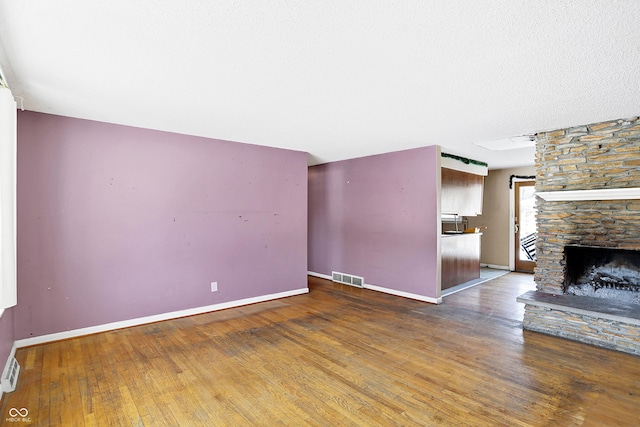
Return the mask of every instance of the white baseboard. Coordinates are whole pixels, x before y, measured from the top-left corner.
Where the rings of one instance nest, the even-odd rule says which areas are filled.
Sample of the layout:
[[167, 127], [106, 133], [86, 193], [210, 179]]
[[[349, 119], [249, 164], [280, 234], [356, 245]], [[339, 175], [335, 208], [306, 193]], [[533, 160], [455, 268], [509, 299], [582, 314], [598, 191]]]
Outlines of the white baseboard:
[[481, 264], [481, 267], [487, 267], [489, 268], [503, 270], [510, 271], [512, 270], [508, 267], [510, 266], [495, 265], [493, 264]]
[[[363, 288], [385, 293], [389, 294], [431, 303], [436, 304], [442, 303], [442, 298], [434, 298], [416, 294], [406, 292], [393, 289], [386, 288], [375, 285], [364, 283]], [[308, 271], [308, 275], [325, 279], [332, 280], [332, 276], [314, 272]]]
[[18, 340], [14, 342], [14, 349], [66, 339], [135, 326], [199, 314], [231, 308], [293, 296], [310, 292], [308, 288], [302, 288], [295, 290], [249, 298], [211, 305], [138, 318], [122, 321], [50, 334]]
[[435, 298], [417, 294], [410, 293], [393, 289], [386, 288], [370, 284], [365, 283], [364, 288], [393, 295], [412, 299], [435, 304], [442, 304], [442, 297], [438, 298]]
[[332, 280], [332, 276], [314, 272], [309, 271], [306, 273], [310, 276], [321, 278], [329, 280]]

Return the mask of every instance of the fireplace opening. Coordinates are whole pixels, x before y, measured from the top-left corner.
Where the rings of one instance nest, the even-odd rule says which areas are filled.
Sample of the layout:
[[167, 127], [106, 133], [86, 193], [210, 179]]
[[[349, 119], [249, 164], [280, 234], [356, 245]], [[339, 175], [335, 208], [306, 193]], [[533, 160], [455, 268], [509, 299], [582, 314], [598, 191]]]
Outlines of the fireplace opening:
[[597, 297], [602, 298], [614, 299], [619, 301], [640, 304], [640, 251], [608, 248], [577, 246], [565, 246], [566, 271], [564, 289], [565, 294]]

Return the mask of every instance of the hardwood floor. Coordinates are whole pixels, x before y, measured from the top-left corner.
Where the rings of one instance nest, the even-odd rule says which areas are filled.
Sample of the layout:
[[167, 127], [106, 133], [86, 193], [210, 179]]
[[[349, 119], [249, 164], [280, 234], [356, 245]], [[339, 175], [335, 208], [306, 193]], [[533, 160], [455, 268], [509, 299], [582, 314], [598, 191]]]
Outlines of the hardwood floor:
[[449, 296], [439, 306], [310, 278], [310, 294], [42, 345], [18, 350], [16, 356], [22, 367], [16, 391], [5, 395], [0, 408], [4, 423], [11, 408], [28, 408], [31, 423], [8, 423], [4, 425], [125, 426], [239, 426], [249, 425], [396, 426], [640, 426], [640, 358], [626, 354], [521, 330], [523, 307], [514, 298], [534, 287], [531, 275], [512, 273]]

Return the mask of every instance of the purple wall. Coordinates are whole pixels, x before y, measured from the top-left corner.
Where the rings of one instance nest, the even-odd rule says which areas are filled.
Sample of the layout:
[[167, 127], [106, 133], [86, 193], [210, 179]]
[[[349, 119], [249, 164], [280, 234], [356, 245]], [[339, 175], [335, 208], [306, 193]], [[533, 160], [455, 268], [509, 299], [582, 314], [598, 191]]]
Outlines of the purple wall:
[[309, 167], [309, 271], [330, 276], [333, 271], [363, 276], [365, 283], [433, 298], [437, 298], [437, 242], [439, 237], [437, 207], [438, 194], [437, 185], [439, 151], [437, 146], [422, 148], [354, 159]]
[[[14, 310], [16, 340], [24, 338], [303, 288], [307, 287], [307, 153], [298, 152], [182, 135], [23, 111], [18, 118], [18, 304]], [[210, 293], [211, 281], [218, 281], [219, 292]]]
[[7, 360], [11, 352], [14, 341], [14, 332], [13, 313], [14, 307], [5, 310], [0, 319], [0, 373], [4, 368]]

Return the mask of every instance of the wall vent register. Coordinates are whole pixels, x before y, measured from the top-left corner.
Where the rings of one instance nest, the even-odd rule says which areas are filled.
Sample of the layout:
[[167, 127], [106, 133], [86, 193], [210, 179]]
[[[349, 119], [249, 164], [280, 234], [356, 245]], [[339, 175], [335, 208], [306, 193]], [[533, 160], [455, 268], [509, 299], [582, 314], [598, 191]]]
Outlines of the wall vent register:
[[12, 357], [5, 368], [0, 384], [2, 391], [6, 393], [14, 391], [16, 387], [17, 382], [20, 369], [20, 366], [15, 358], [16, 357]]
[[352, 275], [338, 272], [332, 272], [332, 281], [339, 283], [345, 284], [362, 288], [364, 285], [364, 278], [362, 277]]

